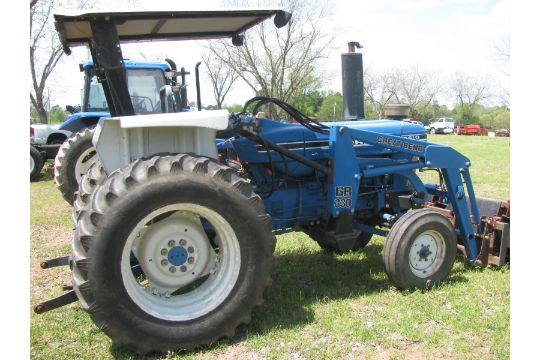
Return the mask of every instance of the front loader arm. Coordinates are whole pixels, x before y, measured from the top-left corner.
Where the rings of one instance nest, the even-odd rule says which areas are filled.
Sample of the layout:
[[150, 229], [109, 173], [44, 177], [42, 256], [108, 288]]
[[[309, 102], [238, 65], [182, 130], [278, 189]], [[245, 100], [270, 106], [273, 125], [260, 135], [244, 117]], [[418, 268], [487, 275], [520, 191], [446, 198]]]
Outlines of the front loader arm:
[[[425, 202], [424, 193], [429, 190], [418, 177], [414, 171], [425, 168], [440, 169], [442, 173], [447, 189], [447, 196], [454, 212], [458, 228], [457, 235], [465, 247], [469, 263], [474, 263], [479, 253], [475, 236], [480, 230], [480, 218], [469, 170], [470, 163], [469, 159], [450, 147], [431, 143], [424, 141], [397, 136], [339, 126], [331, 126], [329, 144], [332, 158], [332, 172], [328, 185], [328, 204], [335, 217], [344, 211], [354, 211], [356, 200], [356, 195], [362, 178], [367, 178], [387, 174], [406, 176], [411, 182], [417, 194], [419, 202]], [[397, 160], [380, 166], [364, 166], [362, 159], [357, 159], [353, 146], [353, 140], [390, 149], [394, 151], [401, 152], [415, 156], [412, 161], [401, 161]], [[474, 219], [475, 229], [471, 220], [471, 213]]]

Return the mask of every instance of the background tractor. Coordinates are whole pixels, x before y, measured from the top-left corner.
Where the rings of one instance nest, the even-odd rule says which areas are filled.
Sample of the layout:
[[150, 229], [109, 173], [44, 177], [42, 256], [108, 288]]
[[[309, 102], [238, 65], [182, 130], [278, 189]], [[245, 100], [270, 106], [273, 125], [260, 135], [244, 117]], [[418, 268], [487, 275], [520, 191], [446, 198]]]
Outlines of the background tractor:
[[[263, 8], [210, 11], [130, 12], [101, 12], [54, 15], [66, 53], [72, 45], [88, 43], [96, 69], [100, 69], [104, 93], [112, 116], [100, 119], [92, 140], [99, 158], [82, 179], [73, 209], [74, 229], [71, 256], [45, 261], [42, 268], [70, 264], [73, 280], [72, 289], [61, 296], [37, 305], [34, 310], [41, 313], [78, 300], [97, 326], [115, 342], [141, 353], [195, 348], [234, 335], [238, 325], [250, 322], [252, 308], [263, 303], [263, 292], [270, 283], [270, 272], [277, 234], [302, 230], [327, 251], [344, 252], [365, 248], [373, 234], [387, 236], [382, 257], [388, 278], [400, 289], [429, 289], [449, 276], [458, 248], [464, 252], [468, 264], [486, 264], [507, 256], [499, 250], [508, 238], [509, 204], [498, 209], [497, 219], [481, 217], [469, 172], [470, 160], [450, 147], [427, 142], [424, 126], [395, 120], [358, 121], [364, 117], [362, 54], [355, 51], [361, 46], [353, 41], [341, 56], [345, 122], [318, 122], [278, 99], [259, 96], [247, 101], [242, 112], [229, 114], [226, 110], [137, 115], [127, 82], [120, 44], [127, 41], [232, 37], [235, 44], [241, 46], [243, 31], [272, 16], [278, 28], [286, 25], [291, 15], [280, 9]], [[255, 116], [268, 104], [280, 108], [295, 123], [286, 123]], [[439, 174], [439, 183], [424, 183], [417, 173], [430, 170]]]
[[[79, 65], [80, 69], [85, 75], [82, 111], [68, 116], [67, 120], [58, 127], [57, 137], [63, 136], [60, 142], [60, 146], [55, 157], [54, 172], [54, 180], [63, 197], [68, 203], [72, 204], [74, 193], [78, 189], [81, 178], [96, 160], [96, 153], [92, 141], [95, 128], [100, 118], [110, 116], [109, 107], [101, 82], [100, 73], [91, 60]], [[124, 59], [123, 62], [125, 69], [128, 87], [135, 115], [162, 113], [163, 112], [160, 94], [166, 84], [178, 87], [176, 94], [179, 98], [179, 105], [182, 109], [170, 109], [167, 111], [179, 111], [188, 109], [185, 87], [185, 77], [188, 73], [182, 68], [180, 72], [182, 82], [178, 82], [176, 74], [176, 64], [168, 58], [165, 62], [128, 60]], [[66, 138], [65, 133], [72, 134]]]

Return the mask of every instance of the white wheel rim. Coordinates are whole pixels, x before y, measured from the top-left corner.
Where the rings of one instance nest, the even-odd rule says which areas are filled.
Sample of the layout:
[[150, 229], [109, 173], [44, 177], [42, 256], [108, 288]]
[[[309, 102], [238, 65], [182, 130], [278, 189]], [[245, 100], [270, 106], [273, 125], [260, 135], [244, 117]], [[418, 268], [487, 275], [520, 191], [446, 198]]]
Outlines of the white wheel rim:
[[30, 156], [30, 173], [32, 173], [32, 170], [33, 172], [35, 166], [35, 162], [32, 156]]
[[409, 265], [410, 269], [415, 276], [422, 278], [426, 278], [431, 276], [438, 271], [444, 261], [446, 251], [444, 239], [439, 232], [433, 230], [429, 230], [422, 233], [412, 242], [409, 254]]
[[75, 167], [75, 176], [78, 184], [80, 183], [83, 175], [85, 175], [90, 166], [98, 160], [97, 156], [96, 151], [94, 147], [90, 147], [81, 154], [77, 160]]
[[[123, 250], [121, 265], [121, 271], [123, 283], [131, 299], [145, 312], [157, 318], [172, 321], [184, 321], [197, 318], [206, 314], [218, 307], [231, 292], [238, 278], [241, 263], [240, 248], [235, 232], [227, 221], [220, 215], [211, 209], [195, 204], [173, 204], [154, 211], [139, 222], [129, 235]], [[200, 218], [206, 219], [217, 235], [215, 241], [219, 248], [213, 250], [201, 224]], [[130, 260], [132, 250], [136, 256], [146, 277], [143, 281], [133, 275]], [[182, 287], [193, 286], [197, 280], [201, 281], [205, 277], [204, 281], [189, 291], [178, 295], [173, 293]], [[146, 225], [158, 216], [174, 211], [173, 215], [150, 225]], [[167, 249], [167, 254], [161, 252]]]

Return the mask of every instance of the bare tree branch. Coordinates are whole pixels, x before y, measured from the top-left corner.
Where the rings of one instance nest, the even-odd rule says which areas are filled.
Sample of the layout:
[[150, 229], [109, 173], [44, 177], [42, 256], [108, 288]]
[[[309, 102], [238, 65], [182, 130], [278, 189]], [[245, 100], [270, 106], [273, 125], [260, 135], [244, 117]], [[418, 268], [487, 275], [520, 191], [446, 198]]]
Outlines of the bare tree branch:
[[216, 57], [211, 52], [207, 52], [203, 57], [203, 62], [207, 70], [208, 75], [212, 84], [214, 97], [218, 109], [221, 109], [227, 95], [238, 78], [239, 77], [237, 73], [221, 59]]
[[[213, 55], [228, 65], [257, 95], [275, 97], [287, 102], [291, 101], [305, 88], [325, 80], [323, 75], [316, 73], [318, 62], [329, 55], [335, 35], [324, 34], [322, 24], [327, 13], [326, 5], [318, 2], [303, 2], [299, 0], [284, 0], [281, 5], [288, 11], [292, 13], [292, 18], [284, 28], [276, 29], [271, 23], [262, 23], [255, 28], [246, 32], [244, 46], [235, 47], [225, 40], [211, 41], [209, 48]], [[271, 113], [275, 118], [277, 113]]]

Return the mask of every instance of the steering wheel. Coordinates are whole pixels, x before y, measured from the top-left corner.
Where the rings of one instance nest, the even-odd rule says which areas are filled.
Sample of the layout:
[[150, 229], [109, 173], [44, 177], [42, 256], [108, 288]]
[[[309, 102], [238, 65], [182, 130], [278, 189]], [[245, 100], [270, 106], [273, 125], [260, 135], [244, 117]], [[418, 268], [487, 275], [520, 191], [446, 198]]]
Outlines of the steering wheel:
[[154, 108], [152, 100], [148, 97], [146, 96], [134, 95], [130, 95], [133, 106], [135, 114], [147, 114], [152, 113]]

